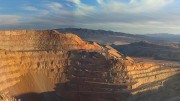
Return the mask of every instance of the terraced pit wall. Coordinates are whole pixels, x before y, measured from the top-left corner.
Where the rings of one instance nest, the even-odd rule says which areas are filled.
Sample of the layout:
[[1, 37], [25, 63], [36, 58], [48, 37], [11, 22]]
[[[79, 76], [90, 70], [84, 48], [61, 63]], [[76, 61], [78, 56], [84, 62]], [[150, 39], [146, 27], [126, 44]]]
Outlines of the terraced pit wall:
[[[1, 62], [0, 67], [1, 71], [0, 76], [1, 84], [0, 92], [11, 96], [24, 101], [45, 101], [43, 100], [52, 101], [85, 101], [108, 101], [110, 100], [123, 101], [129, 93], [121, 91], [128, 88], [128, 84], [130, 81], [124, 64], [124, 60], [128, 60], [112, 49], [101, 46], [95, 43], [89, 43], [72, 34], [61, 34], [53, 30], [49, 31], [29, 31], [23, 30], [21, 31], [1, 31], [0, 33], [1, 37], [0, 48], [1, 46], [0, 57]], [[118, 68], [118, 72], [114, 71]]]
[[19, 99], [22, 101], [162, 101], [170, 99], [178, 98], [179, 90], [179, 76], [177, 76], [180, 72], [180, 68], [172, 68], [160, 65], [156, 65], [155, 63], [138, 63], [128, 57], [127, 57], [108, 46], [103, 46], [96, 43], [89, 43], [72, 34], [62, 34], [54, 30], [40, 31], [14, 30], [16, 31], [0, 31], [0, 79], [0, 100], [5, 101], [16, 101]]

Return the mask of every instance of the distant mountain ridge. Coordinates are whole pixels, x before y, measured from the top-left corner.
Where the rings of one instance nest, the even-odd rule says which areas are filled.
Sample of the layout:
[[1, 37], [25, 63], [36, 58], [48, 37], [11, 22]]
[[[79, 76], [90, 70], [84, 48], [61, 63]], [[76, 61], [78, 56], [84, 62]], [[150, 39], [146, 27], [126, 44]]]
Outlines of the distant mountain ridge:
[[141, 42], [137, 42], [125, 45], [110, 45], [114, 48], [124, 54], [129, 56], [142, 57], [148, 57], [156, 59], [164, 60], [177, 61], [179, 62], [180, 60], [180, 47], [175, 47], [172, 45], [167, 45], [169, 44], [164, 45], [156, 44], [148, 42], [143, 42], [143, 41]]
[[159, 39], [164, 40], [170, 42], [180, 42], [180, 35], [175, 34], [163, 33], [159, 33], [155, 34], [146, 34], [145, 36], [156, 38], [161, 38]]
[[120, 32], [107, 31], [103, 30], [94, 30], [90, 29], [74, 28], [61, 28], [59, 29], [55, 29], [58, 31], [64, 33], [73, 33], [84, 39], [89, 41], [93, 41], [104, 44], [112, 44], [119, 41], [121, 42], [130, 43], [142, 41], [150, 41], [157, 42], [161, 42], [164, 40], [161, 40], [151, 37], [144, 35], [139, 35], [131, 34]]

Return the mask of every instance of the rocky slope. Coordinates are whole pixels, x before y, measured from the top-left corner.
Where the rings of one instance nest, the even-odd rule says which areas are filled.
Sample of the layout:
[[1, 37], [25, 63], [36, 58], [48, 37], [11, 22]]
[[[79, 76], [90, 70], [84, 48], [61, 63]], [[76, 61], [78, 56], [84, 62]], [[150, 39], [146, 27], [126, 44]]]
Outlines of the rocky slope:
[[[84, 41], [77, 36], [72, 34], [62, 34], [54, 30], [40, 31], [15, 30], [13, 31], [0, 31], [0, 68], [0, 101], [48, 101], [137, 101], [145, 99], [157, 101], [163, 101], [155, 98], [167, 99], [165, 97], [169, 98], [178, 96], [178, 87], [179, 82], [174, 82], [173, 78], [178, 80], [179, 76], [173, 76], [179, 73], [179, 68], [174, 68], [166, 67], [150, 63], [138, 63], [128, 57], [127, 57], [108, 46], [103, 46], [93, 42], [88, 42]], [[168, 89], [177, 93], [167, 96], [165, 96], [167, 89]], [[156, 97], [154, 92], [162, 92], [160, 96]], [[173, 83], [168, 86], [170, 78], [172, 78]]]
[[[128, 70], [134, 81], [136, 81], [136, 83], [135, 83], [131, 86], [132, 88], [130, 89], [131, 95], [128, 99], [128, 101], [164, 101], [168, 99], [173, 99], [171, 98], [175, 97], [179, 96], [180, 92], [179, 93], [180, 86], [179, 88], [180, 81], [178, 80], [180, 77], [180, 68], [178, 67], [169, 67], [163, 64], [159, 65], [156, 64], [152, 62], [148, 62], [144, 63], [145, 62], [136, 62], [136, 64], [135, 66], [127, 67], [131, 68], [131, 69]], [[134, 68], [133, 70], [132, 67]], [[179, 101], [178, 99], [177, 101]]]
[[68, 32], [73, 33], [77, 35], [83, 39], [90, 41], [99, 42], [97, 43], [106, 44], [123, 44], [136, 42], [143, 41], [148, 41], [152, 42], [150, 41], [157, 42], [162, 42], [164, 41], [157, 38], [151, 37], [149, 37], [144, 35], [130, 34], [121, 32], [117, 32], [101, 30], [95, 30], [79, 28], [60, 28], [62, 29], [58, 29], [56, 30], [62, 33], [66, 33]]
[[123, 45], [113, 45], [111, 46], [124, 54], [129, 55], [127, 56], [142, 57], [148, 57], [156, 59], [164, 60], [175, 61], [179, 61], [180, 63], [180, 48], [171, 44], [157, 44], [148, 42], [140, 41], [142, 42], [137, 42], [129, 44]]

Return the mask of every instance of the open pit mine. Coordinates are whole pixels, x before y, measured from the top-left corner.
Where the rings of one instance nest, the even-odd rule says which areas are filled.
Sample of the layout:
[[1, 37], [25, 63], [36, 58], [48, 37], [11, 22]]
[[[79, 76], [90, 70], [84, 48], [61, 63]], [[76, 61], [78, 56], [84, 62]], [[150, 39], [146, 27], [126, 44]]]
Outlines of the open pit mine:
[[0, 101], [180, 101], [180, 67], [168, 67], [164, 65], [157, 65], [156, 63], [140, 62], [136, 62], [131, 58], [122, 54], [109, 46], [99, 44], [94, 42], [87, 42], [75, 35], [70, 33], [63, 34], [54, 30], [12, 30], [10, 31], [0, 31]]

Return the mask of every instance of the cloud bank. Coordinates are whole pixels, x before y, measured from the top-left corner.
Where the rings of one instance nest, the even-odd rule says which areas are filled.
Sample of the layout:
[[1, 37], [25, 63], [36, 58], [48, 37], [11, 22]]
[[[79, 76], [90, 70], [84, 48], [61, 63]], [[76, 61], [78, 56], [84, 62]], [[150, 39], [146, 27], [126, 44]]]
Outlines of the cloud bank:
[[30, 5], [26, 4], [26, 6], [21, 6], [24, 7], [20, 9], [31, 13], [26, 15], [22, 14], [10, 14], [8, 15], [0, 14], [0, 29], [10, 29], [14, 28], [31, 29], [46, 29], [64, 27], [77, 27], [97, 29], [101, 29], [119, 31], [131, 33], [136, 34], [157, 33], [164, 32], [171, 33], [180, 34], [180, 14], [178, 11], [180, 8], [177, 4], [180, 3], [180, 1], [176, 0], [94, 0], [95, 5], [91, 5], [83, 0], [62, 0], [62, 2], [52, 1], [41, 2], [40, 6]]

